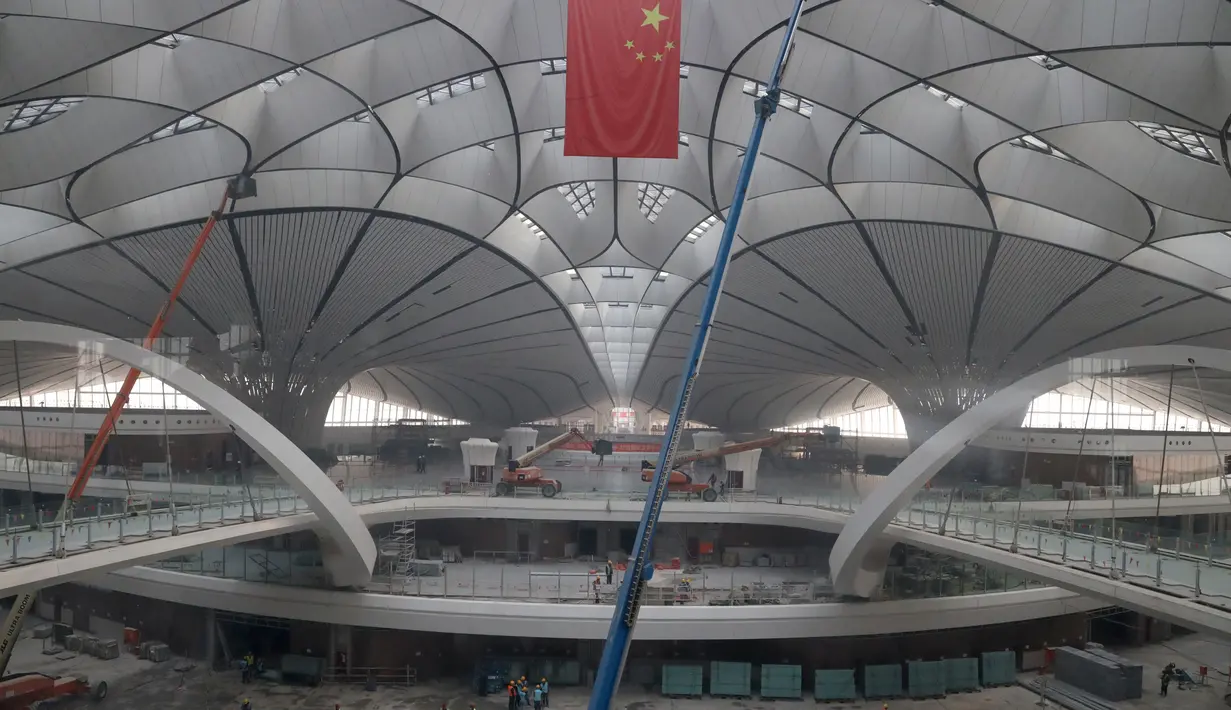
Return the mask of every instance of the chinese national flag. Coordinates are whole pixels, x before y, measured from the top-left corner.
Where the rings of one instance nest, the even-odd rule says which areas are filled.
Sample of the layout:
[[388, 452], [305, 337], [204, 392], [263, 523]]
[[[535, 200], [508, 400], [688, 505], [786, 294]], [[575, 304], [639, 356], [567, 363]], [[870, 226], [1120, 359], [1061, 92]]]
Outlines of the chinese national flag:
[[568, 0], [566, 99], [564, 153], [570, 156], [656, 158], [678, 158], [680, 43], [683, 0]]

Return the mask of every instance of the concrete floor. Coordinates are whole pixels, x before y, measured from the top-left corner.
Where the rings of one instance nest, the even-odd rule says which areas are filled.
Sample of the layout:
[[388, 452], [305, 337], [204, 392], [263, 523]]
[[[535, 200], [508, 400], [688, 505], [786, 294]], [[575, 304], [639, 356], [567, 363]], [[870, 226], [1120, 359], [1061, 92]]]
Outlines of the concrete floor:
[[[472, 702], [480, 710], [504, 710], [507, 706], [503, 697], [478, 698], [457, 683], [429, 683], [413, 688], [382, 688], [370, 693], [357, 686], [324, 685], [318, 688], [278, 685], [270, 683], [240, 684], [237, 672], [210, 672], [199, 666], [181, 673], [174, 669], [188, 664], [180, 660], [157, 665], [128, 655], [112, 661], [100, 661], [84, 655], [61, 661], [40, 654], [41, 641], [23, 638], [14, 649], [13, 671], [40, 671], [55, 674], [87, 673], [93, 683], [105, 679], [109, 686], [109, 698], [97, 707], [130, 708], [156, 708], [160, 710], [236, 710], [244, 699], [250, 699], [254, 710], [332, 710], [336, 703], [343, 710], [438, 710], [444, 703], [452, 710], [467, 710]], [[916, 701], [896, 700], [889, 703], [891, 710], [1029, 710], [1038, 697], [1021, 688], [996, 688], [973, 694], [957, 695], [937, 700]], [[678, 700], [631, 689], [620, 693], [615, 707], [630, 710], [766, 710], [783, 707], [774, 701], [714, 699]], [[588, 690], [576, 688], [557, 688], [552, 695], [552, 709], [577, 710], [588, 707]], [[881, 701], [827, 705], [834, 710], [880, 710]], [[96, 707], [89, 699], [74, 699], [54, 705], [64, 709]], [[1204, 706], [1185, 706], [1185, 710], [1205, 710]]]
[[[453, 710], [466, 710], [473, 701], [479, 710], [503, 710], [507, 705], [502, 697], [478, 698], [458, 683], [429, 683], [413, 688], [383, 688], [370, 693], [357, 686], [328, 685], [317, 688], [295, 687], [268, 683], [240, 684], [237, 672], [212, 672], [182, 659], [158, 665], [126, 655], [110, 662], [82, 655], [62, 660], [41, 654], [42, 641], [24, 637], [16, 646], [10, 671], [37, 671], [62, 675], [84, 673], [94, 682], [107, 680], [110, 693], [102, 707], [172, 710], [233, 710], [247, 697], [255, 710], [331, 710], [336, 703], [344, 710], [438, 710], [443, 703]], [[1203, 664], [1213, 668], [1226, 668], [1231, 661], [1231, 649], [1226, 642], [1202, 636], [1188, 636], [1152, 646], [1111, 650], [1144, 664], [1146, 686], [1143, 699], [1118, 704], [1126, 710], [1212, 710], [1225, 707], [1226, 676], [1213, 678], [1208, 686], [1185, 691], [1172, 687], [1169, 698], [1159, 698], [1155, 680], [1161, 667], [1169, 661], [1191, 670]], [[1038, 696], [1020, 687], [1008, 687], [926, 701], [892, 700], [888, 704], [891, 710], [1031, 710], [1038, 707]], [[765, 710], [784, 707], [775, 701], [718, 699], [676, 700], [630, 688], [620, 694], [615, 707], [631, 710]], [[552, 694], [552, 708], [578, 710], [587, 706], [588, 690], [558, 687]], [[879, 710], [883, 704], [879, 701], [828, 704], [832, 710]], [[63, 708], [89, 707], [94, 704], [84, 699], [57, 704]], [[42, 622], [33, 619], [27, 627]]]
[[[1120, 707], [1144, 710], [1211, 710], [1228, 708], [1222, 697], [1231, 690], [1226, 672], [1231, 666], [1231, 642], [1199, 634], [1180, 637], [1166, 642], [1142, 647], [1109, 649], [1120, 655], [1143, 664], [1144, 691], [1142, 699], [1122, 702]], [[1207, 686], [1181, 691], [1172, 683], [1167, 698], [1160, 697], [1158, 680], [1162, 667], [1170, 662], [1188, 671], [1196, 677], [1198, 666], [1204, 665], [1210, 668]]]

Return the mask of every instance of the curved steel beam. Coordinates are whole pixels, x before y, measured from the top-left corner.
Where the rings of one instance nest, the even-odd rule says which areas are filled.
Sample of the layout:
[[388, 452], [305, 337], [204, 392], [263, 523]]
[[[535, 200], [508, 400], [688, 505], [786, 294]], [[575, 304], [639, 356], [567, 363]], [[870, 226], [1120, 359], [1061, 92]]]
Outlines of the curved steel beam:
[[1166, 365], [1210, 368], [1231, 372], [1231, 350], [1175, 345], [1161, 345], [1119, 349], [1071, 359], [1032, 374], [997, 392], [953, 420], [916, 448], [859, 507], [841, 533], [831, 552], [830, 567], [835, 590], [842, 594], [871, 597], [879, 586], [879, 573], [864, 562], [876, 543], [877, 538], [900, 510], [909, 505], [917, 492], [946, 464], [954, 458], [974, 439], [1016, 412], [1024, 411], [1035, 397], [1082, 378], [1112, 374], [1133, 368]]
[[194, 400], [224, 421], [271, 466], [294, 491], [305, 500], [318, 519], [324, 539], [325, 565], [336, 586], [357, 586], [369, 582], [376, 557], [375, 545], [365, 524], [349, 502], [323, 472], [302, 451], [265, 419], [227, 392], [181, 364], [126, 341], [79, 328], [40, 322], [0, 321], [0, 340], [49, 344], [88, 351], [117, 360], [165, 382]]

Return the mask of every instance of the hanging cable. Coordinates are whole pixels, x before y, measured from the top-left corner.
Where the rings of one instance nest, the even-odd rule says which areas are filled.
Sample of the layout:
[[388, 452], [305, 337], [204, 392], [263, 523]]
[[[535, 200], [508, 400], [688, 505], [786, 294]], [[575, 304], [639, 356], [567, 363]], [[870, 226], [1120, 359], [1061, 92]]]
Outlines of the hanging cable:
[[23, 390], [21, 383], [21, 374], [17, 341], [12, 341], [14, 363], [18, 400], [22, 446], [22, 455], [27, 478], [29, 501], [29, 513], [33, 518], [35, 511], [35, 502], [32, 480], [31, 461], [28, 446]]
[[1153, 533], [1149, 542], [1150, 552], [1156, 552], [1158, 548], [1159, 524], [1159, 517], [1161, 510], [1161, 503], [1166, 477], [1166, 457], [1169, 443], [1170, 423], [1174, 382], [1174, 365], [1169, 370], [1169, 379], [1167, 405], [1163, 430], [1164, 438], [1160, 468], [1160, 475], [1157, 493], [1156, 512], [1154, 518]]
[[[74, 466], [79, 466], [81, 457], [78, 457], [77, 443], [80, 442], [82, 445], [80, 452], [83, 458], [85, 451], [84, 440], [77, 438], [75, 423], [76, 414], [79, 406], [80, 394], [81, 363], [79, 358], [78, 363], [78, 367], [74, 369], [74, 392], [70, 417], [69, 436], [72, 443], [71, 448]], [[98, 500], [96, 506], [101, 504]]]
[[1075, 498], [1076, 484], [1080, 474], [1081, 461], [1084, 451], [1084, 444], [1087, 436], [1093, 402], [1096, 396], [1095, 389], [1097, 382], [1097, 377], [1089, 387], [1090, 394], [1082, 428], [1082, 434], [1079, 440], [1079, 449], [1075, 464], [1073, 481], [1074, 487], [1069, 496], [1066, 508], [1065, 523], [1066, 529], [1071, 526], [1072, 518], [1072, 506]]
[[1119, 578], [1118, 571], [1115, 567], [1117, 556], [1117, 517], [1116, 502], [1118, 485], [1117, 464], [1117, 453], [1115, 443], [1116, 430], [1115, 423], [1114, 375], [1109, 373], [1108, 380], [1110, 402], [1108, 407], [1109, 413], [1109, 424], [1111, 435], [1111, 454], [1110, 458], [1111, 472], [1111, 481], [1112, 485], [1110, 490], [1111, 504], [1111, 569], [1110, 573], [1113, 579]]
[[[1023, 490], [1025, 483], [1032, 438], [1032, 428], [1026, 427], [1026, 441], [1019, 484], [1018, 499], [1014, 517], [1013, 536], [1010, 547], [1010, 551], [1016, 553], [1018, 549], [1018, 538], [1020, 526], [1020, 520], [1024, 496]], [[1027, 421], [1033, 424], [1033, 409], [1036, 400], [1032, 399], [1028, 408]]]
[[1226, 466], [1220, 451], [1216, 434], [1213, 429], [1212, 423], [1204, 397], [1203, 389], [1197, 369], [1193, 358], [1189, 358], [1188, 363], [1190, 364], [1198, 391], [1200, 401], [1207, 428], [1210, 434], [1212, 444], [1216, 457], [1216, 463], [1221, 493], [1227, 495], [1231, 501], [1231, 489], [1228, 488]]
[[[122, 477], [126, 486], [127, 497], [124, 508], [124, 515], [131, 513], [129, 509], [133, 503], [133, 492], [126, 465], [121, 464]], [[98, 366], [100, 374], [100, 382], [103, 389], [104, 398], [111, 399], [107, 387], [102, 359], [100, 354], [98, 361]], [[111, 428], [113, 433], [118, 431], [119, 420], [117, 419]], [[101, 459], [102, 450], [100, 450], [98, 458]], [[104, 464], [104, 476], [106, 475], [105, 471], [107, 464]]]
[[[179, 531], [177, 521], [173, 479], [174, 479], [169, 433], [169, 418], [167, 404], [167, 387], [165, 382], [159, 380], [162, 396], [162, 414], [164, 446], [164, 464], [168, 479], [169, 494], [168, 507], [171, 518], [172, 535], [177, 535]], [[151, 500], [151, 509], [154, 507]]]

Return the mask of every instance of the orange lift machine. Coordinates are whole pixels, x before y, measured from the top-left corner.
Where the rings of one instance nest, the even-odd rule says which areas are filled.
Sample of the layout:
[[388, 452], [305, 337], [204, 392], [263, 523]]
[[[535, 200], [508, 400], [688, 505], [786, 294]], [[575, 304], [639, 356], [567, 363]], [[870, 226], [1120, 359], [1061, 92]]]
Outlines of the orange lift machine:
[[602, 440], [590, 442], [580, 430], [573, 428], [535, 448], [515, 459], [510, 459], [500, 481], [496, 482], [495, 493], [499, 496], [513, 494], [517, 488], [537, 488], [544, 497], [552, 498], [563, 489], [559, 480], [544, 477], [541, 468], [530, 465], [545, 455], [560, 448], [571, 441], [577, 440], [589, 445], [591, 454], [610, 453], [610, 444]]
[[[702, 460], [716, 458], [761, 448], [776, 446], [781, 443], [808, 437], [808, 433], [791, 432], [740, 442], [727, 444], [713, 449], [689, 452], [677, 455], [673, 461], [668, 482], [668, 491], [685, 493], [698, 495], [704, 502], [715, 502], [719, 493], [707, 483], [696, 483], [690, 474], [678, 468], [683, 465]], [[653, 481], [655, 470], [653, 462], [642, 460], [641, 480], [648, 483]]]

